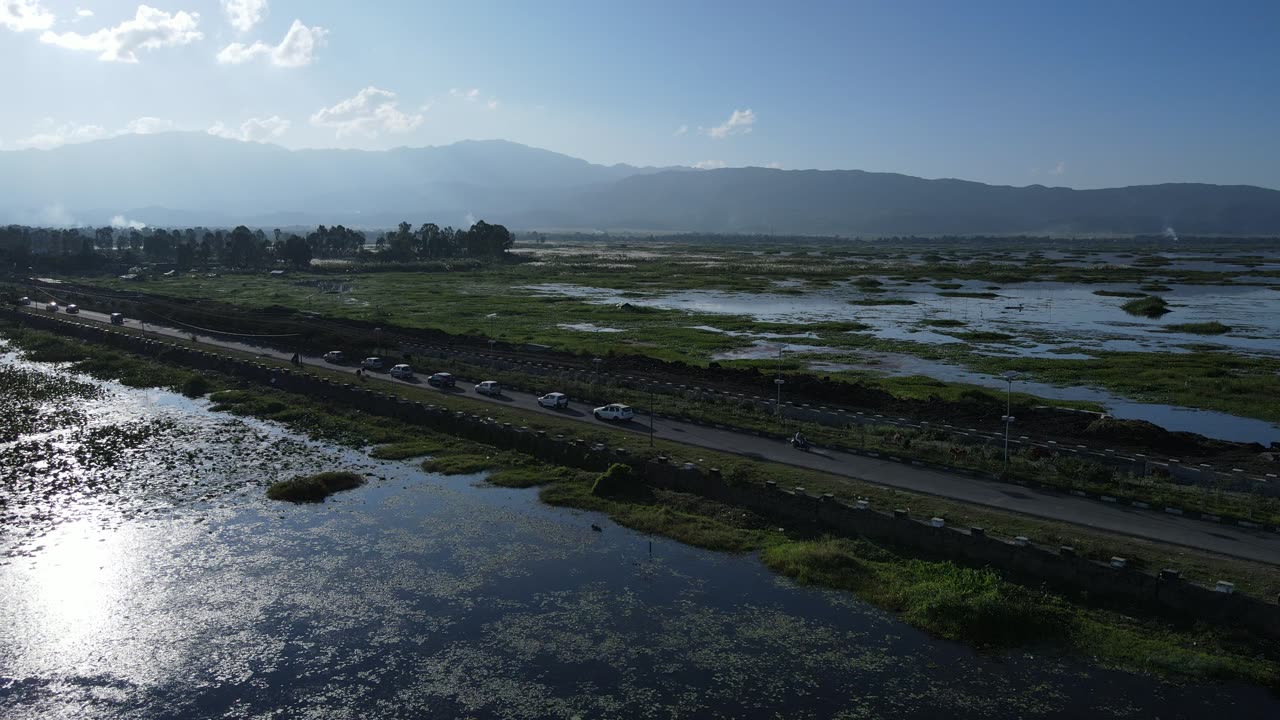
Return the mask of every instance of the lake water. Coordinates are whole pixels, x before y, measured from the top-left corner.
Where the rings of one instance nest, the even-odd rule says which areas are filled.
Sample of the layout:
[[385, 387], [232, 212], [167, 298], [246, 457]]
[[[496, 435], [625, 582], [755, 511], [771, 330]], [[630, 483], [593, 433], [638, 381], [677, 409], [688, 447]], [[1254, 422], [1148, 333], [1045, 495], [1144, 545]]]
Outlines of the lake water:
[[[976, 354], [1063, 359], [1089, 359], [1091, 351], [1116, 351], [1184, 353], [1193, 342], [1248, 354], [1280, 356], [1280, 298], [1274, 290], [1257, 286], [1179, 286], [1164, 294], [1175, 310], [1160, 321], [1130, 316], [1119, 307], [1126, 299], [1094, 295], [1094, 289], [1133, 290], [1132, 286], [1026, 283], [989, 291], [987, 282], [961, 282], [960, 292], [996, 292], [999, 299], [941, 297], [931, 284], [906, 284], [885, 293], [865, 293], [850, 285], [798, 295], [737, 293], [714, 291], [684, 291], [625, 298], [632, 304], [702, 313], [747, 316], [762, 322], [858, 321], [869, 326], [868, 333], [884, 339], [935, 345], [961, 343], [950, 332], [992, 331], [1014, 336], [1011, 342], [974, 343]], [[1033, 382], [1019, 382], [1019, 389], [1048, 399], [1096, 401], [1117, 418], [1147, 420], [1170, 430], [1194, 432], [1218, 439], [1266, 444], [1280, 441], [1280, 424], [1193, 408], [1133, 401], [1098, 388], [1056, 386]], [[1004, 380], [905, 353], [850, 352], [856, 359], [878, 356], [872, 364], [815, 357], [814, 368], [832, 371], [843, 369], [869, 370], [895, 375], [925, 375], [946, 381], [963, 382], [1004, 389]], [[711, 360], [776, 359], [780, 342], [765, 342], [792, 336], [778, 334], [737, 332], [728, 334], [755, 338], [751, 346], [720, 352]], [[624, 300], [610, 289], [560, 284], [531, 286], [535, 292], [575, 296], [591, 303], [614, 304]], [[1204, 322], [1216, 319], [1237, 329], [1230, 335], [1202, 336], [1165, 330], [1169, 323]], [[849, 304], [849, 299], [897, 297], [913, 300], [911, 305], [860, 306]], [[834, 349], [807, 343], [788, 343], [783, 351], [814, 355], [839, 354]], [[925, 320], [957, 319], [965, 324], [957, 328], [930, 328]], [[698, 326], [705, 331], [724, 332], [710, 326]]]
[[[605, 717], [892, 718], [948, 716], [961, 718], [1120, 717], [1276, 717], [1280, 700], [1256, 688], [1179, 686], [1026, 651], [992, 656], [929, 637], [847, 594], [802, 588], [769, 573], [755, 558], [697, 550], [614, 526], [605, 517], [539, 505], [535, 491], [489, 488], [476, 476], [444, 477], [307, 440], [268, 423], [230, 418], [175, 394], [100, 384], [106, 394], [34, 405], [28, 412], [63, 419], [61, 426], [21, 434], [5, 443], [0, 492], [0, 714], [8, 720], [47, 718], [601, 718]], [[267, 502], [261, 493], [269, 480], [344, 465], [369, 474], [371, 484], [310, 507]], [[108, 457], [84, 447], [109, 427], [124, 429]], [[16, 366], [10, 355], [0, 360], [0, 373]]]

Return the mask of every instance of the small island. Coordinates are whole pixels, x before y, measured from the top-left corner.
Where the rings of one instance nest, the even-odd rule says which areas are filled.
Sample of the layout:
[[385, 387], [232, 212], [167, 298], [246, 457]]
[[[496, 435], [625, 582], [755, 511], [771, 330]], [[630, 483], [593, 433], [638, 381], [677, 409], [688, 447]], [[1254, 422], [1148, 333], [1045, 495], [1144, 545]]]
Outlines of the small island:
[[300, 476], [272, 483], [267, 490], [268, 499], [287, 501], [297, 503], [320, 503], [334, 493], [359, 487], [365, 483], [364, 477], [360, 474], [348, 471], [329, 471], [307, 476]]

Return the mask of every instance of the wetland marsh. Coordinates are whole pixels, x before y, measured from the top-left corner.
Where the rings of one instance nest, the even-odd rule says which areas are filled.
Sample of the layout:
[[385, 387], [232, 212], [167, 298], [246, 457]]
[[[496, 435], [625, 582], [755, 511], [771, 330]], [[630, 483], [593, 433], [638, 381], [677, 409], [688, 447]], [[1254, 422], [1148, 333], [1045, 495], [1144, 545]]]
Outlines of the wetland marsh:
[[[1178, 683], [1083, 664], [1031, 649], [981, 652], [931, 636], [845, 592], [799, 586], [769, 571], [754, 555], [701, 550], [615, 525], [606, 515], [539, 504], [537, 490], [495, 487], [482, 474], [438, 475], [405, 461], [373, 460], [362, 451], [298, 435], [280, 425], [213, 411], [210, 401], [95, 379], [8, 354], [0, 358], [0, 373], [32, 391], [13, 395], [36, 425], [12, 428], [0, 492], [7, 512], [0, 536], [0, 645], [0, 712], [17, 720], [72, 714], [78, 717], [350, 717], [772, 717], [784, 706], [790, 717], [912, 717], [944, 705], [957, 717], [1212, 716], [1264, 717], [1277, 711], [1276, 698], [1261, 688]], [[275, 480], [336, 467], [358, 472], [370, 481], [315, 505], [270, 502], [262, 491]], [[425, 445], [397, 447], [395, 456], [436, 449]]]

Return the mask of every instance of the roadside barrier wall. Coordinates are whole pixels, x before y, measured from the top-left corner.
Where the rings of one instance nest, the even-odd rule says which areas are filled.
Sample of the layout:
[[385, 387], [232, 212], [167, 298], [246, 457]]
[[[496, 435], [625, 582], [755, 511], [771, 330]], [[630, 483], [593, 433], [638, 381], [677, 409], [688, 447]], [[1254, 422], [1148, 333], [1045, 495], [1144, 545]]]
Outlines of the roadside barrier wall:
[[1233, 591], [1229, 582], [1212, 589], [1183, 580], [1176, 571], [1164, 570], [1154, 574], [1135, 568], [1119, 557], [1108, 564], [1080, 557], [1070, 547], [1046, 548], [1022, 538], [1004, 539], [989, 535], [980, 528], [953, 528], [937, 517], [924, 520], [909, 517], [905, 511], [884, 512], [861, 503], [849, 504], [829, 495], [810, 495], [802, 487], [783, 488], [774, 483], [735, 483], [727, 481], [716, 468], [705, 470], [691, 463], [671, 463], [665, 457], [644, 461], [619, 448], [610, 448], [495, 421], [483, 416], [412, 401], [364, 387], [100, 327], [32, 313], [12, 314], [26, 324], [200, 370], [218, 372], [285, 391], [340, 403], [357, 409], [491, 445], [525, 453], [548, 462], [600, 472], [615, 462], [641, 467], [646, 481], [658, 487], [695, 494], [751, 510], [761, 515], [836, 535], [865, 537], [911, 548], [968, 565], [989, 566], [1071, 591], [1083, 591], [1100, 598], [1144, 605], [1213, 624], [1240, 625], [1280, 639], [1280, 605]]

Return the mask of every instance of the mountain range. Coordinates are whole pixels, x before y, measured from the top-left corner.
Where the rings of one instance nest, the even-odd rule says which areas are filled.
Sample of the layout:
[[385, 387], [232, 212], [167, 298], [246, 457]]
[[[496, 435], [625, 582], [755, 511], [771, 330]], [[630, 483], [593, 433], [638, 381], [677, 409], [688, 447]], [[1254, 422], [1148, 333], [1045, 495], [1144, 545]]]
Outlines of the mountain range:
[[1280, 191], [1257, 187], [1182, 183], [1085, 190], [1036, 185], [1017, 187], [854, 170], [780, 170], [754, 167], [705, 170], [594, 164], [562, 154], [500, 140], [460, 142], [447, 146], [368, 151], [328, 149], [289, 150], [273, 144], [239, 142], [199, 132], [121, 136], [49, 150], [0, 151], [0, 223], [105, 225], [114, 220], [167, 226], [230, 225], [278, 226], [341, 223], [356, 227], [386, 227], [403, 220], [463, 226], [478, 218], [520, 229], [540, 229], [837, 235], [1042, 234], [1159, 233], [1170, 227], [1183, 234], [1280, 235]]

